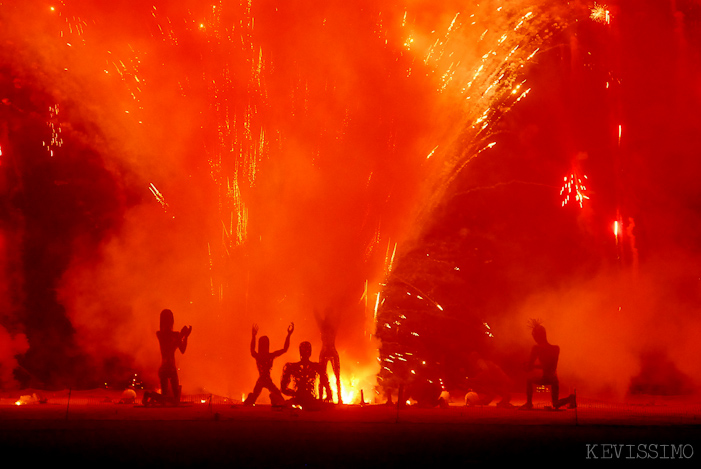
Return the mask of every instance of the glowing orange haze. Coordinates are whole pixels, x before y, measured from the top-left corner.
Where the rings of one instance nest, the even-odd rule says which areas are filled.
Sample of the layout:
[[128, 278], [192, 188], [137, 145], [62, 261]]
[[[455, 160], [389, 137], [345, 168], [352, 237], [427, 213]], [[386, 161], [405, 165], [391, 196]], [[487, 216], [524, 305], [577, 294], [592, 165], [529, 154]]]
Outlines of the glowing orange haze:
[[[143, 198], [127, 209], [121, 228], [103, 241], [98, 257], [76, 255], [62, 279], [58, 299], [65, 306], [81, 346], [98, 361], [116, 353], [130, 356], [153, 384], [160, 359], [156, 337], [159, 311], [167, 307], [175, 313], [175, 327], [194, 326], [186, 355], [177, 357], [184, 393], [209, 392], [238, 398], [252, 389], [257, 373], [249, 351], [251, 325], [256, 322], [275, 350], [282, 347], [288, 323], [296, 323], [290, 351], [276, 361], [272, 374], [279, 378], [284, 362], [297, 360], [300, 341], [311, 341], [316, 356], [322, 344], [313, 311], [330, 308], [340, 323], [336, 345], [341, 355], [342, 374], [354, 376], [368, 400], [378, 367], [373, 318], [376, 295], [386, 274], [388, 256], [397, 242], [399, 256], [420, 229], [422, 218], [474, 154], [485, 158], [495, 142], [487, 138], [497, 109], [507, 111], [530, 91], [518, 70], [539, 50], [530, 28], [538, 30], [543, 1], [503, 2], [484, 0], [479, 7], [458, 2], [410, 1], [405, 9], [390, 2], [215, 2], [183, 1], [122, 2], [124, 7], [72, 0], [50, 12], [42, 1], [27, 2], [7, 26], [34, 59], [59, 101], [71, 102], [72, 112], [100, 130], [94, 134], [72, 133], [100, 151], [107, 166], [126, 187], [142, 187]], [[655, 325], [654, 346], [668, 347], [684, 372], [698, 377], [698, 365], [683, 358], [682, 348], [692, 346], [691, 336], [658, 318], [655, 305], [643, 305], [623, 286], [626, 273], [531, 297], [522, 308], [490, 324], [505, 348], [528, 345], [525, 318], [542, 316], [554, 343], [563, 344], [562, 379], [581, 384], [593, 376], [617, 394], [637, 371], [638, 336]], [[637, 321], [609, 315], [620, 294]], [[653, 267], [639, 274], [642, 286], [656, 283]], [[602, 366], [602, 356], [610, 353], [616, 358]], [[475, 140], [461, 148], [468, 130]], [[465, 26], [449, 42], [457, 24]]]
[[[291, 351], [276, 363], [272, 376], [279, 376], [283, 362], [297, 359], [296, 344], [309, 339], [318, 353], [320, 342], [313, 311], [329, 308], [340, 318], [337, 344], [344, 372], [362, 380], [377, 372], [377, 344], [372, 340], [374, 303], [386, 270], [388, 249], [407, 238], [417, 209], [439, 195], [421, 192], [438, 187], [429, 175], [438, 169], [441, 177], [461, 161], [445, 161], [454, 136], [474, 116], [483, 132], [491, 120], [490, 99], [497, 99], [499, 60], [475, 70], [490, 45], [469, 46], [485, 37], [484, 29], [466, 29], [453, 41], [466, 63], [462, 70], [451, 63], [443, 43], [433, 42], [436, 34], [447, 37], [470, 12], [451, 4], [438, 9], [427, 2], [415, 2], [409, 7], [341, 2], [312, 2], [301, 5], [218, 2], [204, 6], [200, 2], [156, 3], [152, 8], [98, 10], [86, 2], [71, 2], [58, 25], [63, 38], [80, 44], [81, 50], [51, 54], [46, 61], [65, 60], [75, 82], [57, 84], [67, 94], [80, 82], [87, 115], [105, 132], [104, 151], [130, 170], [126, 175], [154, 196], [127, 211], [122, 229], [104, 243], [100, 259], [76, 259], [63, 278], [61, 293], [81, 343], [95, 358], [117, 351], [134, 357], [138, 366], [155, 373], [159, 360], [155, 335], [159, 310], [166, 307], [174, 311], [177, 327], [190, 323], [194, 329], [186, 355], [178, 358], [185, 391], [201, 390], [238, 397], [255, 383], [255, 366], [247, 351], [251, 324], [257, 322], [274, 347], [281, 347], [287, 323], [296, 322]], [[496, 5], [482, 7], [480, 25], [495, 21], [496, 30], [486, 37], [516, 61], [538, 49], [513, 54], [534, 16], [525, 1], [513, 9], [523, 18], [505, 44], [499, 28], [515, 28]], [[484, 101], [463, 116], [464, 84], [469, 75], [468, 91]], [[526, 93], [511, 91], [510, 77], [504, 94], [520, 100]], [[148, 34], [138, 28], [137, 21], [150, 21]], [[103, 75], [94, 81], [95, 58]], [[490, 149], [494, 142], [474, 143]], [[86, 20], [92, 13], [99, 27]], [[40, 35], [38, 40], [57, 40]]]

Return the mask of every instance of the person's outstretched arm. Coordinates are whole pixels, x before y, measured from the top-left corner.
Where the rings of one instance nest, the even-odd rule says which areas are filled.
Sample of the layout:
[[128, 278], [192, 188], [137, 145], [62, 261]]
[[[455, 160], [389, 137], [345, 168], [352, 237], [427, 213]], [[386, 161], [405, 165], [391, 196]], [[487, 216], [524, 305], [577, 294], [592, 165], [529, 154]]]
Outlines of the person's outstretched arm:
[[289, 348], [290, 344], [290, 337], [294, 330], [294, 325], [295, 324], [291, 323], [287, 330], [287, 334], [283, 348], [283, 349], [277, 351], [272, 354], [276, 357], [281, 355], [287, 352]]
[[179, 348], [182, 354], [184, 354], [187, 347], [187, 340], [192, 330], [192, 326], [184, 326], [181, 330], [180, 335], [181, 340], [180, 341]]
[[258, 331], [258, 327], [255, 323], [252, 328], [252, 336], [250, 346], [250, 351], [253, 358], [257, 358], [257, 354], [255, 348], [255, 344], [256, 336]]

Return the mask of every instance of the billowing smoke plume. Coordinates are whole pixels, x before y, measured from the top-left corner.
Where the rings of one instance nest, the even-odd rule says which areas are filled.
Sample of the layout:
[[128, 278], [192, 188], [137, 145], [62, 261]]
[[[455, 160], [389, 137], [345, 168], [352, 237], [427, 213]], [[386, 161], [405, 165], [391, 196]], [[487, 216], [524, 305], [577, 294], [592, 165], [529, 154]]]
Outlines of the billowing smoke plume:
[[[35, 384], [69, 385], [81, 377], [83, 386], [140, 373], [153, 386], [160, 358], [155, 334], [160, 309], [173, 309], [176, 327], [194, 326], [186, 355], [177, 358], [185, 392], [205, 390], [238, 398], [254, 384], [256, 369], [248, 351], [252, 323], [281, 348], [288, 323], [296, 323], [291, 349], [273, 368], [276, 377], [285, 361], [296, 360], [299, 341], [310, 340], [317, 353], [321, 344], [315, 312], [331, 311], [344, 372], [368, 392], [377, 369], [374, 315], [382, 316], [384, 280], [422, 297], [434, 320], [450, 316], [472, 332], [490, 323], [501, 345], [502, 366], [509, 371], [529, 342], [525, 319], [541, 316], [553, 341], [563, 346], [561, 376], [597, 393], [618, 392], [631, 384], [655, 387], [657, 369], [674, 362], [682, 390], [698, 371], [683, 355], [683, 344], [690, 344], [689, 307], [677, 304], [666, 322], [659, 313], [679, 289], [659, 287], [661, 262], [647, 258], [657, 217], [639, 215], [654, 205], [632, 197], [665, 168], [640, 145], [623, 155], [584, 144], [590, 132], [601, 148], [611, 144], [635, 122], [580, 106], [585, 97], [605, 101], [604, 89], [620, 90], [620, 75], [597, 71], [596, 80], [567, 70], [590, 70], [616, 62], [599, 54], [592, 64], [579, 63], [591, 43], [568, 30], [568, 18], [587, 18], [581, 3], [536, 1], [502, 2], [371, 2], [141, 1], [101, 2], [74, 0], [51, 6], [36, 0], [0, 4], [3, 69], [0, 142], [7, 220], [2, 226], [8, 284], [6, 321], [12, 358], [25, 352], [23, 331], [31, 347], [20, 361]], [[571, 217], [558, 206], [559, 183], [574, 158], [584, 167], [597, 160], [585, 217]], [[436, 356], [442, 344], [463, 344], [454, 322], [435, 341]], [[628, 249], [618, 265], [638, 272], [634, 282], [614, 270], [617, 240]], [[621, 240], [610, 234], [617, 198], [624, 199]], [[689, 264], [675, 260], [672, 277], [684, 285]], [[639, 82], [624, 92], [641, 97], [648, 83]], [[634, 64], [624, 63], [627, 77], [646, 76]], [[641, 47], [623, 43], [635, 61], [645, 54]], [[596, 82], [602, 93], [581, 93], [581, 85]], [[608, 349], [619, 360], [599, 367]], [[540, 264], [529, 265], [539, 251], [548, 253]], [[553, 267], [566, 256], [574, 268]], [[510, 113], [533, 100], [521, 115]], [[623, 166], [633, 181], [618, 177]], [[670, 188], [671, 176], [656, 189]], [[669, 131], [658, 142], [679, 136]], [[621, 103], [639, 102], [626, 94]]]

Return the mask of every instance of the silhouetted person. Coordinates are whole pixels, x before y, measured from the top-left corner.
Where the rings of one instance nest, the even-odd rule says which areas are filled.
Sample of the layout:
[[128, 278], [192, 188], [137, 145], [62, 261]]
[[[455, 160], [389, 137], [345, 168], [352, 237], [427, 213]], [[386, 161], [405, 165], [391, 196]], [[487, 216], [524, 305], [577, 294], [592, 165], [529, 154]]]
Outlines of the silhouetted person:
[[[180, 400], [181, 392], [175, 361], [175, 351], [179, 349], [184, 355], [187, 345], [187, 340], [192, 330], [192, 326], [183, 326], [180, 332], [173, 331], [174, 319], [172, 311], [168, 309], [164, 309], [160, 314], [160, 330], [156, 332], [159, 343], [162, 360], [158, 373], [161, 386], [161, 394], [145, 392], [143, 403], [146, 405], [154, 403], [164, 404], [170, 401], [174, 404], [178, 404]], [[172, 396], [169, 396], [169, 383]]]
[[569, 405], [572, 408], [576, 407], [576, 399], [575, 394], [571, 394], [567, 398], [559, 399], [559, 380], [557, 374], [557, 367], [560, 350], [559, 346], [550, 344], [547, 340], [545, 328], [541, 325], [539, 321], [532, 320], [532, 335], [536, 343], [532, 348], [530, 358], [526, 368], [529, 373], [526, 391], [527, 401], [521, 408], [526, 410], [533, 409], [533, 403], [532, 402], [534, 385], [550, 385], [551, 389], [551, 396], [553, 407], [557, 409], [565, 405]]
[[[331, 362], [333, 371], [336, 378], [337, 390], [337, 402], [342, 405], [342, 400], [340, 370], [340, 362], [339, 355], [335, 347], [336, 330], [336, 326], [330, 318], [331, 312], [330, 308], [327, 308], [322, 319], [315, 311], [315, 315], [321, 334], [322, 346], [319, 358], [319, 364], [326, 373], [329, 360]], [[333, 399], [330, 386], [327, 379], [326, 385], [319, 384], [319, 397], [325, 401], [332, 401]]]
[[281, 387], [282, 393], [292, 398], [287, 402], [294, 405], [298, 405], [307, 410], [316, 410], [321, 407], [317, 398], [315, 390], [315, 383], [318, 376], [322, 386], [328, 385], [328, 378], [325, 369], [322, 368], [320, 364], [310, 361], [312, 350], [311, 342], [304, 341], [299, 345], [300, 357], [300, 362], [288, 363], [284, 366]]
[[273, 382], [270, 375], [274, 359], [288, 351], [290, 343], [290, 337], [294, 330], [294, 325], [292, 322], [287, 330], [287, 334], [283, 348], [274, 352], [269, 352], [269, 340], [267, 336], [261, 336], [258, 343], [258, 351], [255, 350], [255, 341], [258, 330], [258, 326], [254, 325], [252, 329], [252, 337], [250, 347], [251, 355], [255, 359], [259, 374], [259, 377], [254, 387], [253, 392], [249, 394], [244, 402], [245, 405], [253, 405], [256, 401], [263, 389], [266, 388], [270, 391], [272, 405], [276, 406], [284, 404], [284, 399], [280, 391]]

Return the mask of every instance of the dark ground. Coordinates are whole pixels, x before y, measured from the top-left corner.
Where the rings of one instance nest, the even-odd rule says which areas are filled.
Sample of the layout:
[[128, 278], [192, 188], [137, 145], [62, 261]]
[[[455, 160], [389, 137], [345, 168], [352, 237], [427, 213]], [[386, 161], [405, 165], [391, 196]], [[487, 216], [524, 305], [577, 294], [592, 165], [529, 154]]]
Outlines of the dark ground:
[[[699, 404], [653, 400], [636, 404], [615, 404], [583, 401], [577, 409], [557, 412], [508, 410], [486, 407], [451, 406], [447, 409], [405, 409], [401, 411], [385, 406], [346, 406], [323, 412], [307, 412], [295, 410], [273, 411], [267, 406], [245, 408], [214, 400], [210, 406], [206, 396], [191, 398], [190, 406], [157, 409], [117, 403], [115, 399], [75, 394], [67, 410], [67, 399], [53, 398], [45, 404], [14, 405], [6, 398], [0, 404], [0, 448], [3, 454], [31, 466], [45, 461], [82, 467], [186, 466], [209, 467], [464, 467], [474, 463], [510, 462], [519, 460], [552, 465], [611, 463], [698, 464], [701, 448], [701, 408]], [[673, 454], [670, 445], [683, 446], [683, 457]]]

